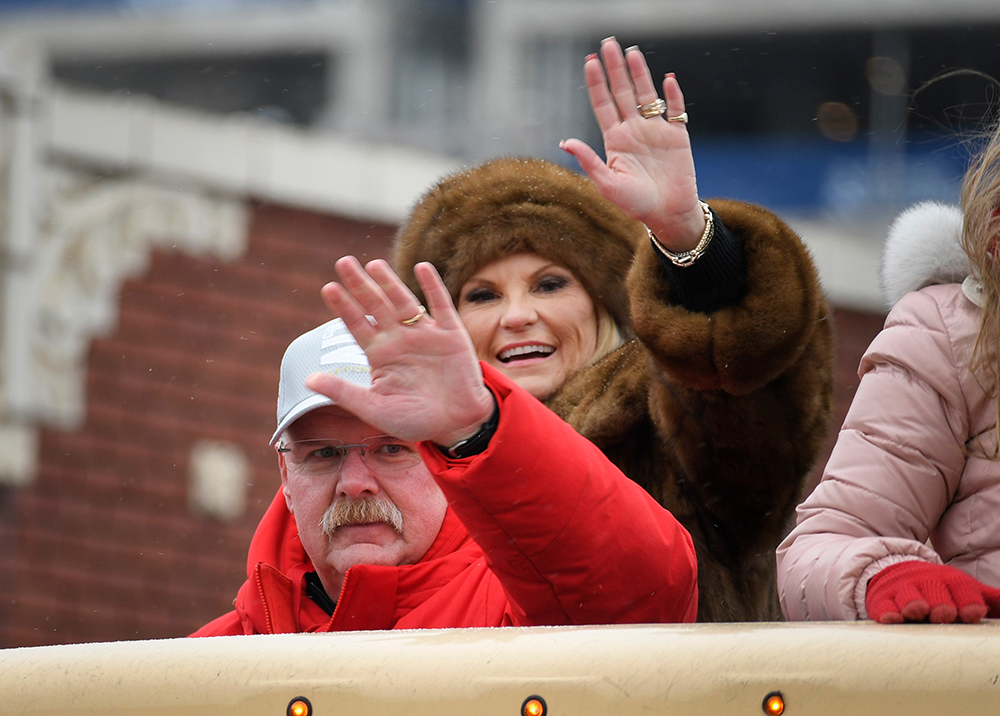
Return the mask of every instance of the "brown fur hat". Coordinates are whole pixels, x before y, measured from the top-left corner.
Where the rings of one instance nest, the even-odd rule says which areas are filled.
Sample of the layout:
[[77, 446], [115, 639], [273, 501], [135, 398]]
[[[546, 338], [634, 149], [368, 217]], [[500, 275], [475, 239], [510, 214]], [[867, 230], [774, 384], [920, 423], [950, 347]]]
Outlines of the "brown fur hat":
[[393, 247], [393, 268], [413, 292], [423, 299], [412, 269], [417, 262], [428, 261], [436, 267], [456, 303], [462, 286], [480, 268], [504, 256], [529, 252], [565, 266], [578, 278], [595, 303], [604, 307], [625, 333], [631, 333], [625, 280], [637, 242], [646, 235], [642, 224], [625, 216], [619, 209], [601, 196], [591, 181], [574, 172], [547, 161], [528, 158], [500, 158], [444, 178], [419, 200], [406, 223], [399, 229]]

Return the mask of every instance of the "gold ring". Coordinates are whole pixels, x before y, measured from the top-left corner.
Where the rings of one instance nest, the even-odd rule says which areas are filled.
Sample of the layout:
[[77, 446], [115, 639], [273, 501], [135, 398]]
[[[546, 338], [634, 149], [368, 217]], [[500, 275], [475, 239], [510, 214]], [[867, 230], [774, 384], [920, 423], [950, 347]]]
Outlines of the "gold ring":
[[688, 115], [685, 111], [680, 114], [675, 116], [665, 118], [667, 122], [674, 122], [678, 123], [687, 124], [688, 122]]
[[417, 314], [410, 318], [399, 321], [404, 325], [409, 326], [413, 325], [426, 315], [427, 311], [423, 305], [420, 305]]
[[667, 108], [666, 102], [662, 98], [658, 98], [654, 101], [643, 105], [637, 105], [637, 108], [643, 118], [652, 118], [664, 114]]

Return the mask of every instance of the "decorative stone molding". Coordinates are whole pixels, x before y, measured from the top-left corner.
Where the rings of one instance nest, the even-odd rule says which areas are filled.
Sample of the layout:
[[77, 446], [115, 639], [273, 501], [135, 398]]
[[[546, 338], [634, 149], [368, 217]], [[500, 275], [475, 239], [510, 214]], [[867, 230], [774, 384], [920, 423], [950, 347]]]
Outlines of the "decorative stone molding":
[[131, 179], [115, 179], [49, 166], [43, 171], [41, 195], [43, 208], [33, 255], [6, 275], [3, 387], [5, 415], [28, 423], [39, 420], [65, 428], [77, 427], [84, 417], [85, 358], [90, 339], [113, 329], [116, 321], [120, 288], [125, 279], [141, 274], [146, 268], [152, 248], [170, 249], [231, 260], [243, 253], [246, 247], [248, 210], [243, 200], [167, 188]]
[[262, 122], [211, 116], [137, 97], [104, 96], [51, 85], [46, 74], [45, 53], [28, 43], [11, 44], [9, 36], [0, 40], [0, 349], [0, 429], [21, 437], [8, 442], [16, 454], [0, 458], [0, 485], [30, 483], [38, 424], [75, 429], [85, 414], [85, 360], [90, 340], [115, 328], [121, 283], [145, 271], [151, 250], [156, 247], [230, 260], [245, 252], [250, 196], [315, 210], [391, 222], [405, 217], [413, 199], [438, 177], [454, 168], [454, 160], [404, 149], [318, 136]]
[[37, 431], [34, 427], [17, 424], [0, 424], [0, 486], [15, 487], [21, 487], [31, 483], [36, 472], [38, 451], [38, 438]]
[[246, 509], [246, 494], [251, 472], [250, 463], [243, 450], [237, 445], [228, 441], [198, 441], [193, 447], [190, 456], [189, 505], [192, 512], [208, 515], [223, 521], [231, 521], [243, 515]]

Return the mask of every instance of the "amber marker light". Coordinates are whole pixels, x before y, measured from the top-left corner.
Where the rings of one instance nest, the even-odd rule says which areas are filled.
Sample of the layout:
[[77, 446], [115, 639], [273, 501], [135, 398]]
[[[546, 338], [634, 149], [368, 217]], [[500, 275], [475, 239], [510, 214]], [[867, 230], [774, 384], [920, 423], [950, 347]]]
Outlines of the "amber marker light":
[[292, 699], [289, 703], [286, 712], [287, 716], [312, 716], [312, 707], [310, 701], [304, 697], [299, 696]]
[[545, 716], [547, 712], [547, 707], [545, 701], [540, 696], [534, 695], [528, 697], [523, 703], [521, 707], [521, 716]]
[[785, 704], [783, 696], [780, 692], [775, 691], [768, 694], [764, 699], [762, 706], [764, 713], [770, 716], [780, 716], [785, 711]]

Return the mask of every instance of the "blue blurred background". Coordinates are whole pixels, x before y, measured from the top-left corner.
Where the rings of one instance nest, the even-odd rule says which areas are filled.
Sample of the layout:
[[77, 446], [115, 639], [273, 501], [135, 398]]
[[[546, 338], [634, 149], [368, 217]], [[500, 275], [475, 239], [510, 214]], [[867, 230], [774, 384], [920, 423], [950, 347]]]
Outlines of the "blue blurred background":
[[[886, 214], [921, 198], [955, 201], [971, 134], [988, 121], [1000, 67], [1000, 10], [986, 3], [968, 0], [941, 9], [921, 0], [901, 4], [891, 16], [874, 5], [846, 0], [802, 7], [793, 18], [783, 4], [757, 3], [752, 10], [727, 0], [705, 3], [699, 11], [650, 2], [477, 2], [470, 0], [383, 0], [356, 14], [357, 26], [330, 28], [324, 41], [323, 14], [358, 5], [344, 0], [0, 0], [1, 16], [50, 38], [52, 76], [59, 82], [104, 92], [143, 94], [216, 113], [247, 113], [308, 128], [406, 144], [471, 161], [502, 153], [528, 153], [566, 161], [555, 145], [563, 136], [578, 135], [599, 146], [599, 136], [587, 105], [579, 67], [608, 32], [642, 48], [655, 75], [675, 71], [686, 93], [702, 194], [741, 198], [804, 216], [839, 221]], [[360, 59], [351, 47], [351, 35], [382, 43], [378, 52]], [[379, 97], [359, 100], [362, 84]], [[270, 40], [263, 29], [270, 21], [276, 29]], [[131, 32], [146, 37], [146, 45], [127, 37]], [[45, 23], [59, 28], [46, 36]], [[119, 35], [107, 29], [119, 21]], [[148, 23], [161, 24], [151, 36]]]

